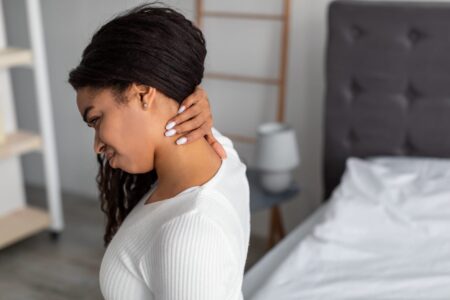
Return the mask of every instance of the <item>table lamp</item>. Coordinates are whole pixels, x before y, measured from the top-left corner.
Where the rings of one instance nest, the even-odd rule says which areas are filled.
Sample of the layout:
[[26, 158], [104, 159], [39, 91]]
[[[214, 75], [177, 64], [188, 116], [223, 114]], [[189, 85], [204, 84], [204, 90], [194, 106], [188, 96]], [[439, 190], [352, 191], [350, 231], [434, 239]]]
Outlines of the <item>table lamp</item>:
[[297, 143], [295, 131], [288, 123], [269, 122], [260, 125], [257, 130], [256, 155], [256, 168], [259, 173], [259, 179], [261, 187], [265, 190], [272, 193], [279, 193], [285, 191], [291, 185], [292, 179], [292, 170], [296, 168], [300, 163], [300, 155]]

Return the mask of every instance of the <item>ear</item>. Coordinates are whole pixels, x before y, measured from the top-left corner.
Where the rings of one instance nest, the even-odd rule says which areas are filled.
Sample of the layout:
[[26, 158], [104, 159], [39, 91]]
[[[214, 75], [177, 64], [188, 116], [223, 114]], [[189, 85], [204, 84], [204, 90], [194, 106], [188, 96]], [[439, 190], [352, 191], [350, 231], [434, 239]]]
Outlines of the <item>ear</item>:
[[144, 109], [148, 109], [152, 106], [156, 96], [156, 89], [153, 87], [141, 84], [139, 84], [133, 83], [132, 87], [135, 91], [137, 95], [141, 105]]

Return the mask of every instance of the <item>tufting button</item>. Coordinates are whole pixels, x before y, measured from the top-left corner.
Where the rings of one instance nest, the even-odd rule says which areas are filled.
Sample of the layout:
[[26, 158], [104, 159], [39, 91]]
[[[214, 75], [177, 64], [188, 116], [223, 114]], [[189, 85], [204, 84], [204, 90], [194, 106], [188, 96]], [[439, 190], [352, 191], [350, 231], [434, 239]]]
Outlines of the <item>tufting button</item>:
[[413, 45], [417, 44], [420, 40], [422, 40], [425, 35], [420, 31], [417, 29], [414, 28], [410, 29], [407, 35], [408, 38], [411, 44]]
[[350, 145], [351, 145], [357, 142], [358, 141], [358, 137], [355, 131], [351, 128], [348, 133], [348, 135], [347, 140]]
[[404, 148], [397, 148], [393, 150], [392, 153], [394, 155], [401, 156], [405, 156], [407, 155], [404, 150]]
[[354, 41], [358, 40], [364, 36], [365, 35], [365, 31], [360, 27], [357, 25], [353, 25], [352, 27], [351, 25], [350, 32], [352, 37]]
[[407, 98], [410, 103], [414, 101], [420, 97], [420, 94], [416, 88], [409, 82], [407, 85], [406, 89], [404, 93], [405, 97]]
[[343, 139], [341, 142], [344, 149], [345, 147], [345, 150], [348, 150], [346, 151], [350, 150], [351, 146], [351, 142], [347, 139]]
[[410, 139], [409, 136], [407, 136], [404, 142], [402, 150], [405, 155], [412, 155], [414, 152], [415, 148]]
[[411, 99], [406, 96], [403, 94], [401, 94], [401, 95], [395, 98], [397, 103], [398, 103], [401, 108], [402, 109], [406, 110], [410, 108], [412, 103]]
[[352, 100], [358, 96], [363, 92], [363, 88], [362, 87], [359, 83], [355, 78], [352, 78], [351, 82], [350, 83], [350, 88]]

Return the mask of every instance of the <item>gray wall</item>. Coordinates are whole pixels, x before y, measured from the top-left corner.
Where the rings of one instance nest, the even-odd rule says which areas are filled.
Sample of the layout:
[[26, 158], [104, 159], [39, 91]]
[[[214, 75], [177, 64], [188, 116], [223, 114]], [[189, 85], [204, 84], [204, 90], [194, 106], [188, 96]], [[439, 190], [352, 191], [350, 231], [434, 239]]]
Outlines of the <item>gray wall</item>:
[[[95, 198], [97, 194], [95, 179], [97, 167], [93, 150], [93, 131], [84, 125], [76, 107], [75, 94], [66, 81], [69, 70], [78, 64], [83, 49], [94, 31], [113, 15], [142, 1], [99, 0], [95, 1], [41, 0], [47, 49], [61, 183], [64, 191]], [[302, 195], [282, 207], [286, 227], [289, 231], [302, 221], [319, 204], [322, 193], [321, 182], [323, 75], [323, 55], [325, 36], [325, 20], [327, 0], [292, 0], [292, 16], [291, 23], [286, 108], [286, 121], [296, 129], [302, 158], [301, 166], [295, 174], [302, 186]], [[207, 70], [222, 71], [237, 71], [251, 75], [277, 76], [280, 25], [276, 22], [245, 21], [239, 22], [227, 22], [209, 19], [205, 23], [208, 53], [206, 65]], [[215, 120], [215, 127], [223, 132], [230, 131], [253, 135], [259, 123], [274, 119], [277, 89], [269, 86], [242, 84], [221, 81], [205, 80], [203, 84], [209, 94]], [[14, 69], [12, 76], [19, 124], [21, 128], [37, 130], [38, 126], [31, 71]], [[9, 45], [28, 47], [24, 1], [4, 0]], [[226, 0], [206, 0], [206, 7], [211, 9], [234, 10], [269, 12], [280, 11], [280, 0]], [[41, 155], [29, 153], [22, 161], [27, 184], [43, 185], [43, 173]], [[266, 235], [268, 224], [268, 212], [260, 212], [252, 216], [252, 229], [255, 234]], [[166, 1], [180, 10], [189, 18], [193, 20], [195, 9], [193, 0]], [[236, 147], [245, 161], [251, 165], [254, 151], [253, 146], [236, 143]]]

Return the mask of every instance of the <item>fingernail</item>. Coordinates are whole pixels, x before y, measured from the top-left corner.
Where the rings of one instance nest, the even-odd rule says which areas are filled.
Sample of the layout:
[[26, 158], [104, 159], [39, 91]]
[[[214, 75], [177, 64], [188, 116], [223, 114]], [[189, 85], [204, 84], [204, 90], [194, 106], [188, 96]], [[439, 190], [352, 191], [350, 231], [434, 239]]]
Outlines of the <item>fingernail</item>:
[[178, 145], [183, 144], [185, 144], [187, 140], [187, 138], [185, 137], [181, 137], [181, 138], [176, 141], [176, 142]]
[[182, 113], [185, 109], [185, 106], [184, 105], [180, 107], [178, 111], [178, 113]]
[[176, 130], [174, 129], [170, 129], [172, 130], [169, 130], [165, 132], [165, 136], [171, 136], [175, 134], [176, 132]]
[[176, 123], [177, 122], [172, 121], [168, 123], [165, 128], [167, 129], [171, 129]]

